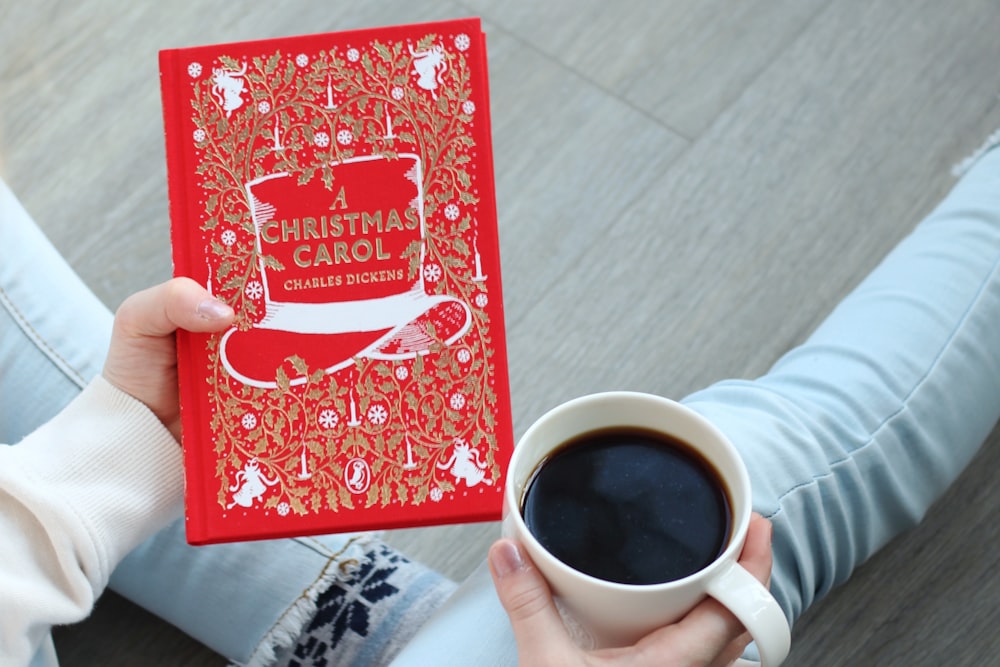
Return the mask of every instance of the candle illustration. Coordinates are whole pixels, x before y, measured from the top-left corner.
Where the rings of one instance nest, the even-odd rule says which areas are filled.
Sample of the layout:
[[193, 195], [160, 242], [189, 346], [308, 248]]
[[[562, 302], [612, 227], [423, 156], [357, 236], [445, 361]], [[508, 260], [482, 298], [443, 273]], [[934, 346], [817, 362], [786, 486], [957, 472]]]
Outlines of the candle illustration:
[[476, 233], [473, 240], [473, 244], [475, 263], [475, 275], [471, 278], [475, 282], [482, 282], [486, 280], [487, 276], [483, 274], [480, 254], [478, 250], [478, 233]]

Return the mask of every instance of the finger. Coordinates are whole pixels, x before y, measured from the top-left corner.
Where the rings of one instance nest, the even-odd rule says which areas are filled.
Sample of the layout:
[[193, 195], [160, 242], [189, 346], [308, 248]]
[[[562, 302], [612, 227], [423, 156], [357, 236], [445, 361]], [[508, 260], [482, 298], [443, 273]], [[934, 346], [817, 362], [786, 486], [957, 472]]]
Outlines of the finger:
[[686, 664], [699, 665], [727, 664], [740, 656], [750, 640], [741, 622], [720, 603], [711, 598], [706, 598], [677, 623], [644, 638], [640, 643], [643, 652], [649, 654], [666, 654], [670, 652], [686, 658]]
[[758, 514], [754, 513], [751, 518], [746, 540], [739, 560], [740, 564], [746, 569], [765, 586], [769, 584], [773, 562], [773, 557], [771, 545], [773, 528], [770, 522]]
[[730, 642], [722, 652], [710, 663], [711, 667], [731, 667], [744, 653], [752, 640], [752, 638], [748, 632], [743, 632]]
[[507, 539], [502, 539], [494, 543], [488, 554], [489, 566], [500, 601], [508, 615], [521, 656], [529, 655], [539, 664], [547, 664], [543, 654], [558, 655], [574, 647], [553, 601], [548, 584], [517, 542]]
[[195, 332], [218, 331], [232, 323], [234, 316], [233, 308], [211, 296], [207, 290], [189, 278], [176, 278], [132, 295], [122, 303], [116, 315], [116, 324], [124, 335], [138, 338], [167, 336], [179, 328]]
[[[769, 582], [772, 568], [772, 524], [758, 513], [752, 513], [746, 540], [738, 562], [763, 584], [767, 586]], [[740, 633], [733, 638], [712, 665], [729, 665], [742, 655], [752, 638], [739, 621], [726, 609], [719, 612], [730, 616], [732, 621], [739, 625]]]
[[[770, 522], [757, 513], [753, 513], [751, 519], [746, 540], [739, 560], [740, 564], [764, 585], [769, 585], [773, 561], [773, 554], [771, 546], [773, 528]], [[743, 632], [730, 642], [713, 663], [711, 667], [727, 667], [733, 664], [745, 651], [752, 639], [749, 633], [743, 627]]]

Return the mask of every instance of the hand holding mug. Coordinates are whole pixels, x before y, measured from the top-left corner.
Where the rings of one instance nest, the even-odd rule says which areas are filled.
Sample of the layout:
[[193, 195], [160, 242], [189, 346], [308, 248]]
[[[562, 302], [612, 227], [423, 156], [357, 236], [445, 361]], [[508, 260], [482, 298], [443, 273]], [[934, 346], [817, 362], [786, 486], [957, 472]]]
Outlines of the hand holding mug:
[[777, 667], [789, 653], [790, 631], [786, 618], [768, 590], [743, 564], [741, 557], [750, 532], [752, 514], [749, 476], [736, 448], [712, 424], [684, 405], [656, 396], [631, 392], [609, 392], [577, 398], [546, 413], [523, 434], [510, 461], [505, 488], [503, 534], [521, 544], [525, 554], [548, 584], [578, 643], [606, 649], [633, 645], [660, 628], [684, 622], [709, 597], [734, 615], [755, 641], [764, 667]]
[[[564, 625], [545, 580], [517, 542], [502, 538], [494, 544], [489, 553], [489, 564], [499, 598], [511, 621], [519, 652], [518, 664], [522, 667], [541, 667], [545, 665], [586, 665], [598, 662], [609, 667], [619, 664], [635, 667], [659, 667], [663, 664], [692, 667], [721, 667], [733, 664], [743, 652], [751, 638], [737, 618], [713, 598], [705, 598], [680, 621], [655, 630], [629, 647], [586, 651], [575, 643]], [[770, 523], [754, 513], [739, 563], [764, 584], [768, 583], [771, 568]]]

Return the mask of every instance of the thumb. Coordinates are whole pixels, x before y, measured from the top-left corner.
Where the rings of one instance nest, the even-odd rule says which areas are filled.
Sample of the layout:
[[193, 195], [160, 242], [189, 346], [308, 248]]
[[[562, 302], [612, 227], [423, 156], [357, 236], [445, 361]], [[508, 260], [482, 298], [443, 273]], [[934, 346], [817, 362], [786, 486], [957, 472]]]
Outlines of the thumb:
[[189, 278], [176, 278], [132, 295], [121, 306], [116, 314], [117, 333], [126, 338], [155, 338], [167, 336], [178, 328], [196, 332], [217, 331], [230, 323], [234, 315], [231, 307], [215, 299], [201, 286]]
[[553, 601], [548, 584], [517, 542], [509, 539], [502, 539], [495, 542], [488, 553], [488, 561], [499, 599], [509, 618], [521, 657], [529, 656], [539, 664], [550, 664], [543, 659], [545, 654], [561, 654], [573, 645]]

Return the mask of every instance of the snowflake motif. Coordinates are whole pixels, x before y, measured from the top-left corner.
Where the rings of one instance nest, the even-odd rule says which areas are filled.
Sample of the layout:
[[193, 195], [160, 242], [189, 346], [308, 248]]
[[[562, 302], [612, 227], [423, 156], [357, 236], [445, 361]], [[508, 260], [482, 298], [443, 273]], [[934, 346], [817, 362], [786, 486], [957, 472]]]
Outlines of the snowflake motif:
[[283, 517], [288, 515], [291, 509], [289, 503], [285, 502], [282, 502], [277, 505], [277, 511], [279, 515]]
[[450, 406], [455, 410], [461, 410], [466, 404], [466, 399], [464, 395], [460, 393], [454, 393], [450, 398]]
[[457, 358], [460, 363], [465, 364], [471, 360], [472, 356], [470, 351], [465, 348], [461, 348], [457, 353]]
[[334, 409], [325, 409], [319, 413], [318, 420], [320, 426], [326, 429], [332, 429], [336, 427], [339, 422], [339, 415]]
[[467, 115], [472, 115], [475, 111], [476, 107], [474, 102], [470, 100], [466, 100], [462, 105], [462, 111]]
[[434, 283], [438, 281], [442, 278], [443, 274], [441, 267], [436, 264], [429, 264], [423, 268], [423, 273], [424, 279], [429, 282]]
[[381, 628], [378, 623], [391, 618], [402, 597], [400, 589], [391, 582], [400, 567], [409, 561], [385, 545], [366, 552], [357, 559], [355, 568], [344, 567], [344, 576], [336, 578], [316, 600], [316, 611], [311, 621], [304, 627], [294, 651], [294, 659], [290, 664], [324, 665], [332, 663], [328, 651], [336, 650], [369, 636], [372, 631]]
[[475, 298], [475, 304], [480, 308], [485, 308], [488, 303], [488, 296], [484, 293], [478, 293]]
[[409, 376], [409, 370], [404, 366], [397, 366], [394, 372], [395, 376], [398, 380], [402, 381], [406, 380]]
[[313, 139], [316, 146], [323, 148], [329, 146], [330, 141], [330, 137], [328, 133], [324, 132], [316, 132]]
[[262, 100], [257, 107], [259, 113], [263, 114], [267, 114], [271, 109], [270, 102], [266, 100]]
[[454, 221], [458, 218], [460, 214], [460, 210], [457, 205], [453, 204], [448, 204], [444, 210], [444, 214], [446, 218], [450, 221]]
[[337, 132], [337, 142], [342, 145], [346, 145], [351, 144], [354, 138], [352, 133], [348, 130], [344, 129]]
[[347, 52], [347, 58], [351, 63], [357, 62], [360, 58], [360, 52], [355, 48], [350, 48]]
[[440, 487], [436, 487], [430, 491], [430, 497], [432, 501], [436, 502], [440, 502], [443, 497], [443, 491]]
[[204, 141], [207, 136], [204, 130], [199, 128], [195, 130], [193, 134], [193, 138], [196, 143], [200, 143]]
[[375, 404], [370, 407], [367, 413], [367, 417], [370, 422], [377, 425], [381, 425], [385, 424], [388, 418], [388, 411], [382, 404]]
[[394, 86], [391, 91], [391, 97], [395, 100], [399, 101], [403, 99], [404, 95], [404, 91], [402, 87], [398, 86]]
[[455, 37], [454, 42], [456, 48], [460, 51], [466, 51], [471, 45], [471, 41], [468, 35], [464, 34], [460, 34]]
[[260, 282], [256, 281], [251, 281], [246, 286], [244, 292], [247, 297], [254, 300], [261, 298], [263, 295], [263, 288]]
[[308, 65], [309, 61], [308, 57], [304, 54], [299, 54], [295, 60], [296, 64], [300, 67], [305, 67]]
[[202, 64], [195, 62], [193, 62], [188, 65], [187, 71], [190, 77], [195, 78], [201, 75], [202, 71]]
[[255, 414], [249, 412], [244, 414], [241, 420], [241, 423], [244, 428], [249, 431], [254, 429], [257, 425], [257, 418]]
[[228, 247], [232, 246], [236, 243], [237, 239], [237, 234], [232, 230], [224, 230], [221, 235], [221, 240], [224, 245]]

